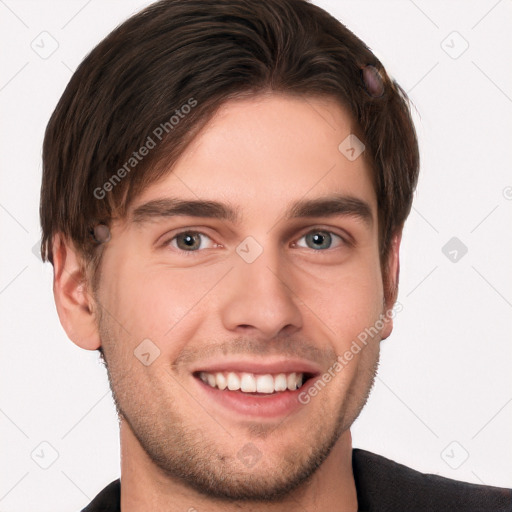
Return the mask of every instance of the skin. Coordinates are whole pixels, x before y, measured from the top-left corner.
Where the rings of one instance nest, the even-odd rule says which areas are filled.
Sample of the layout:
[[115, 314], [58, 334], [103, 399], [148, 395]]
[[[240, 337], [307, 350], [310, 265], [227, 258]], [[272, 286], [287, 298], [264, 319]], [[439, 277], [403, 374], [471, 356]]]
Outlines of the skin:
[[[377, 370], [380, 342], [392, 332], [392, 320], [388, 318], [380, 332], [310, 402], [285, 418], [255, 420], [230, 413], [205, 398], [190, 370], [209, 358], [235, 354], [254, 360], [277, 355], [305, 357], [326, 371], [359, 335], [392, 306], [396, 297], [385, 297], [378, 248], [377, 204], [371, 171], [363, 155], [350, 162], [337, 147], [355, 129], [348, 114], [336, 101], [326, 98], [299, 98], [275, 93], [228, 101], [163, 179], [147, 188], [134, 202], [126, 219], [117, 219], [111, 227], [111, 239], [104, 248], [100, 289], [94, 298], [88, 291], [81, 262], [72, 244], [59, 235], [54, 238], [55, 271], [54, 292], [59, 318], [70, 339], [83, 349], [94, 350], [103, 345], [109, 378], [120, 417], [121, 459], [121, 505], [123, 512], [185, 510], [356, 511], [357, 499], [351, 463], [351, 426], [366, 401]], [[140, 225], [130, 222], [133, 209], [149, 200], [169, 197], [226, 201], [243, 212], [239, 225], [226, 220], [188, 217], [164, 218]], [[369, 224], [353, 216], [283, 220], [283, 213], [294, 200], [327, 196], [335, 191], [368, 202], [374, 221]], [[250, 235], [264, 248], [262, 254], [250, 265], [237, 254], [236, 247]], [[148, 367], [133, 356], [137, 345], [149, 337], [161, 353]], [[248, 468], [236, 454], [250, 442], [262, 453], [256, 465]], [[397, 283], [400, 236], [396, 235], [387, 262], [392, 282]], [[185, 254], [186, 244], [175, 234], [186, 230], [203, 232], [192, 254]], [[320, 250], [304, 235], [326, 231], [353, 240], [352, 245], [333, 235]]]

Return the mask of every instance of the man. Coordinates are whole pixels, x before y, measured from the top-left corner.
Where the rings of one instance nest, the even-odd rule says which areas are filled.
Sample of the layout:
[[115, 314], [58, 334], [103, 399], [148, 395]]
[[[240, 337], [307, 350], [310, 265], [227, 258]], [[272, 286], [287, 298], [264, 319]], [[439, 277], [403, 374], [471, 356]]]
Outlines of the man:
[[350, 427], [366, 402], [377, 371], [380, 341], [391, 335], [398, 283], [400, 240], [418, 177], [419, 149], [405, 94], [363, 42], [323, 10], [302, 0], [191, 0], [163, 0], [127, 20], [93, 50], [75, 72], [48, 125], [44, 143], [41, 201], [42, 253], [54, 265], [54, 292], [59, 318], [70, 339], [84, 349], [101, 351], [120, 419], [121, 477], [101, 492], [85, 510], [162, 511], [300, 510], [334, 512], [364, 510], [512, 510], [511, 490], [469, 484], [420, 473], [366, 451], [352, 449]]

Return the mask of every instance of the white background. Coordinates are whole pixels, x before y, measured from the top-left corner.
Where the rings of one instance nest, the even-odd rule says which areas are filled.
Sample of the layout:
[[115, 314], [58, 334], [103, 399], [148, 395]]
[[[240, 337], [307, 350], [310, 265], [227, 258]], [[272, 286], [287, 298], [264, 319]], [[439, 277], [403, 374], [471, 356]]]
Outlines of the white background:
[[[368, 449], [419, 470], [476, 483], [512, 487], [512, 388], [511, 383], [512, 353], [512, 191], [511, 152], [512, 76], [510, 72], [512, 1], [324, 1], [316, 1], [365, 41], [408, 93], [417, 110], [414, 114], [421, 146], [421, 174], [414, 206], [405, 228], [401, 258], [400, 300], [404, 310], [396, 317], [394, 334], [382, 344], [380, 374], [367, 405], [352, 429], [354, 446]], [[83, 351], [68, 340], [59, 322], [53, 301], [51, 264], [42, 264], [32, 251], [40, 236], [38, 209], [41, 173], [41, 149], [45, 126], [72, 73], [84, 56], [118, 24], [150, 2], [133, 1], [28, 1], [0, 0], [1, 60], [0, 64], [1, 150], [0, 214], [2, 242], [0, 274], [1, 365], [0, 436], [2, 459], [0, 479], [0, 508], [3, 512], [62, 511], [81, 510], [104, 486], [120, 475], [118, 425], [106, 375], [96, 352]], [[469, 250], [458, 262], [449, 261], [441, 249], [452, 237], [457, 237]], [[30, 47], [45, 37], [47, 50], [52, 44], [45, 31], [59, 43], [56, 51], [44, 60]], [[59, 456], [47, 470], [37, 465], [50, 462], [54, 449]]]

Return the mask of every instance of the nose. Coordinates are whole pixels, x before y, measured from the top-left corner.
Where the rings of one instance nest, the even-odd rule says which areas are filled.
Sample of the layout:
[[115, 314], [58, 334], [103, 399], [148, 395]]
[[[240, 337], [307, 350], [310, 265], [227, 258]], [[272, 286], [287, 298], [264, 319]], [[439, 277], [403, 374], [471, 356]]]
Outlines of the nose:
[[289, 282], [291, 273], [287, 270], [280, 258], [277, 250], [266, 247], [257, 259], [250, 264], [237, 255], [234, 255], [235, 265], [223, 285], [220, 313], [224, 327], [228, 330], [240, 334], [247, 334], [249, 330], [257, 331], [269, 339], [285, 334], [291, 335], [302, 327], [302, 316], [297, 304], [300, 300], [293, 291], [293, 283]]

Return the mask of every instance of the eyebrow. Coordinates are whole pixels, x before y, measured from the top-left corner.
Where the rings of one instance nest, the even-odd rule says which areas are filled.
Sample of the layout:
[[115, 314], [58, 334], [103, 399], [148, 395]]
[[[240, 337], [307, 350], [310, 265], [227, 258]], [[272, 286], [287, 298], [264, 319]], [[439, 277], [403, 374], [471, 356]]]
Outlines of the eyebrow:
[[[221, 202], [206, 200], [185, 200], [177, 198], [164, 198], [149, 201], [135, 208], [132, 213], [131, 220], [133, 224], [142, 224], [159, 219], [177, 216], [186, 216], [217, 219], [229, 221], [237, 225], [241, 219], [241, 213], [240, 209]], [[370, 205], [365, 201], [352, 196], [335, 194], [329, 196], [306, 200], [302, 199], [293, 203], [284, 214], [284, 220], [305, 218], [347, 216], [358, 218], [370, 227], [373, 222], [373, 217]]]

